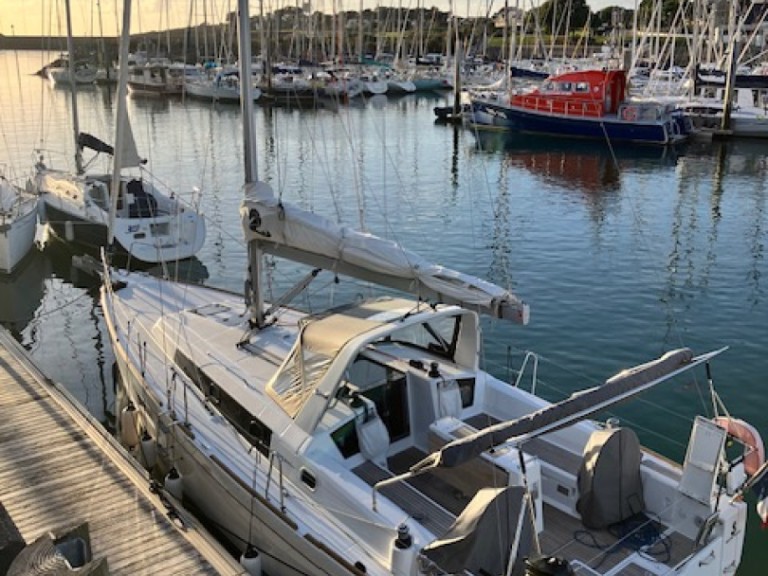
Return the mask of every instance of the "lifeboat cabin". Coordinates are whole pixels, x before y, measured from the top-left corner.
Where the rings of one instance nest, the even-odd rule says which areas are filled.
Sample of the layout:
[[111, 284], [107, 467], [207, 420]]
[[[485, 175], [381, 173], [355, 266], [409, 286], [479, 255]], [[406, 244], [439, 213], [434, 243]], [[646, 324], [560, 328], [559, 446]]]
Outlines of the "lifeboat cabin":
[[626, 76], [624, 70], [590, 70], [570, 72], [550, 77], [538, 88], [529, 93], [513, 95], [509, 100], [511, 105], [539, 112], [570, 116], [597, 117], [616, 114], [626, 95]]

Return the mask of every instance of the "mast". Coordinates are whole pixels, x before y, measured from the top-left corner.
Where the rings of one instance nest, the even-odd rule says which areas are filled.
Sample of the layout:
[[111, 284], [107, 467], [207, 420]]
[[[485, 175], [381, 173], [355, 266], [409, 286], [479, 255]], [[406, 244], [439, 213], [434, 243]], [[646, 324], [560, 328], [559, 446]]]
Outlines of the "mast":
[[731, 4], [729, 15], [728, 29], [729, 45], [729, 50], [727, 56], [727, 64], [724, 103], [720, 129], [724, 131], [730, 130], [730, 123], [733, 104], [733, 95], [736, 72], [738, 63], [737, 58], [737, 54], [739, 50], [740, 28], [736, 29], [736, 24], [737, 17], [736, 13], [737, 7]]
[[116, 107], [116, 125], [115, 144], [111, 185], [111, 192], [108, 228], [108, 247], [112, 246], [114, 239], [114, 222], [116, 217], [117, 205], [121, 180], [121, 171], [124, 163], [125, 149], [123, 143], [127, 140], [126, 131], [130, 129], [127, 120], [127, 86], [130, 34], [131, 0], [124, 0], [123, 9], [123, 20], [119, 48], [117, 100]]
[[[251, 65], [252, 56], [251, 45], [250, 22], [248, 6], [248, 0], [238, 0], [238, 27], [240, 82], [240, 98], [243, 129], [245, 181], [245, 188], [257, 183], [257, 159], [255, 151], [254, 138], [255, 134], [253, 108], [253, 93]], [[252, 327], [259, 328], [264, 325], [264, 316], [263, 295], [261, 291], [261, 250], [256, 242], [248, 242], [249, 277], [246, 283], [246, 296], [250, 306]]]
[[80, 175], [84, 173], [84, 169], [81, 148], [78, 142], [79, 130], [79, 123], [77, 101], [76, 78], [75, 80], [74, 61], [75, 58], [71, 15], [70, 0], [65, 0], [65, 6], [67, 30], [67, 49], [69, 54], [68, 61], [69, 79], [71, 86], [71, 101], [73, 125], [75, 145], [75, 161], [77, 174]]
[[357, 49], [358, 53], [358, 63], [362, 65], [364, 61], [364, 38], [363, 15], [363, 0], [360, 0], [359, 4], [358, 25], [358, 45]]

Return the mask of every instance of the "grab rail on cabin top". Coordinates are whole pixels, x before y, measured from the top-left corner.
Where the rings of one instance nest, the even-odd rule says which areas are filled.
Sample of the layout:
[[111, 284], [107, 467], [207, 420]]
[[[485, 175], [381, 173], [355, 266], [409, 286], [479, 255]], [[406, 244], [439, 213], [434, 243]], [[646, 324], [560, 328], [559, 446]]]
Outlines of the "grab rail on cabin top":
[[602, 101], [584, 101], [580, 102], [555, 99], [549, 96], [528, 95], [512, 99], [512, 104], [517, 104], [527, 109], [556, 114], [561, 114], [570, 116], [591, 117], [598, 117], [603, 115], [604, 111], [604, 106]]

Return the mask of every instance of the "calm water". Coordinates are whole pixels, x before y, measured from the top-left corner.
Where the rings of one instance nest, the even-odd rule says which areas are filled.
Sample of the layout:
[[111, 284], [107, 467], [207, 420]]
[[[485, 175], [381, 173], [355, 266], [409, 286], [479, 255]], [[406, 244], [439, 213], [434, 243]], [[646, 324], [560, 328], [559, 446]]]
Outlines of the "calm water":
[[[510, 286], [532, 306], [532, 321], [527, 328], [487, 322], [485, 355], [488, 368], [500, 375], [520, 362], [522, 350], [536, 350], [542, 357], [540, 393], [554, 399], [599, 382], [624, 367], [655, 357], [670, 348], [686, 345], [699, 352], [726, 346], [731, 348], [713, 363], [714, 381], [729, 410], [768, 434], [766, 355], [768, 307], [765, 257], [767, 144], [756, 142], [697, 144], [675, 151], [637, 148], [609, 150], [604, 145], [506, 138], [434, 125], [432, 107], [446, 103], [450, 95], [375, 100], [319, 110], [257, 109], [260, 173], [286, 199], [335, 219], [395, 239], [435, 261]], [[245, 258], [237, 212], [241, 196], [242, 154], [238, 108], [194, 102], [131, 99], [129, 113], [140, 152], [149, 159], [149, 171], [181, 193], [199, 187], [209, 226], [205, 248], [188, 268], [203, 282], [239, 291], [242, 286]], [[62, 382], [107, 424], [113, 410], [112, 357], [98, 304], [98, 282], [71, 267], [72, 249], [50, 242], [11, 278], [0, 278], [0, 316], [50, 377]], [[47, 62], [45, 54], [0, 52], [0, 73], [8, 80], [0, 85], [0, 161], [9, 175], [28, 176], [38, 149], [53, 166], [71, 165], [73, 154], [69, 92], [55, 89], [32, 74]], [[618, 416], [637, 430], [643, 441], [674, 458], [684, 455], [692, 415], [709, 411], [705, 378], [663, 386], [618, 411]], [[80, 129], [111, 142], [114, 99], [109, 89], [93, 88], [79, 94]], [[340, 285], [322, 276], [312, 286], [305, 305], [325, 304], [368, 293], [364, 287]], [[768, 556], [754, 516], [740, 575], [760, 574]], [[270, 274], [275, 288], [286, 287], [298, 274], [292, 267], [278, 264]]]

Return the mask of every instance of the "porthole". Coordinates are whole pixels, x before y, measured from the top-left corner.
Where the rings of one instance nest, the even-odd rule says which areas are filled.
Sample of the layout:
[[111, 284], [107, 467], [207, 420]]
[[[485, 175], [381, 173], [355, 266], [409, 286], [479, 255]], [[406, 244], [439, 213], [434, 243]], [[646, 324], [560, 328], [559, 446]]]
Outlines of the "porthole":
[[300, 479], [310, 490], [314, 491], [316, 487], [316, 479], [314, 475], [310, 471], [303, 467], [300, 472]]

